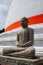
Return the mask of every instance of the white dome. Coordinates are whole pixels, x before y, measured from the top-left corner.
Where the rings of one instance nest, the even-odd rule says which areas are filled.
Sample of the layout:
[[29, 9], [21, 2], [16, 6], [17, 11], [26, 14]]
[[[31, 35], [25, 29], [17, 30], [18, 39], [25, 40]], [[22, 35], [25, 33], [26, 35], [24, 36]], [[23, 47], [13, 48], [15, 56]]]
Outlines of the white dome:
[[14, 22], [15, 22], [20, 19], [20, 18], [24, 16], [29, 17], [40, 14], [43, 14], [43, 0], [13, 0], [9, 10], [6, 23], [5, 27], [7, 27]]

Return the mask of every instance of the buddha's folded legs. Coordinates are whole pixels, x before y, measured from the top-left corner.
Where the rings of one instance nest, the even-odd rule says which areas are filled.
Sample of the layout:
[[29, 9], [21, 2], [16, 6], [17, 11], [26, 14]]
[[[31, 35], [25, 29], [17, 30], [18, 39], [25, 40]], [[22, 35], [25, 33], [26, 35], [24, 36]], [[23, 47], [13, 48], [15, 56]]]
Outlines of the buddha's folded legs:
[[35, 55], [35, 50], [32, 46], [30, 47], [29, 47], [22, 51], [13, 53], [7, 54], [10, 56], [19, 57], [21, 57], [24, 58], [22, 57], [31, 58], [33, 57], [34, 59]]
[[21, 47], [14, 46], [14, 47], [3, 48], [3, 55], [7, 55], [11, 53], [19, 52], [25, 50], [25, 48], [21, 48]]

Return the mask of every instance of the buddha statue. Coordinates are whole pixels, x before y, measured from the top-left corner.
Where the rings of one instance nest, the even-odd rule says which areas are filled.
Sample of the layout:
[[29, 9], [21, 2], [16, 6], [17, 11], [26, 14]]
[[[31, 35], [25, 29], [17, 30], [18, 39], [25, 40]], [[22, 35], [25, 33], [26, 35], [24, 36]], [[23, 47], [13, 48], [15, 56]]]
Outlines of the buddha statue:
[[35, 50], [33, 46], [34, 42], [34, 30], [33, 29], [28, 27], [28, 19], [25, 17], [23, 17], [20, 21], [22, 28], [18, 31], [17, 36], [17, 41], [16, 46], [9, 48], [11, 47], [7, 48], [4, 48], [3, 51], [3, 55], [11, 56], [15, 57], [26, 58], [34, 58], [35, 56]]

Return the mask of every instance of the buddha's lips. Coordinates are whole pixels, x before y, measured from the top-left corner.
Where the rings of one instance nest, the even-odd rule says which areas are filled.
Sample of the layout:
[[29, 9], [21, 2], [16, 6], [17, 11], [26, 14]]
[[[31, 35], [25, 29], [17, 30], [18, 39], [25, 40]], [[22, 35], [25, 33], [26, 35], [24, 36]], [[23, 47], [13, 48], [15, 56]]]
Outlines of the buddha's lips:
[[[30, 25], [36, 24], [43, 23], [43, 14], [40, 14], [35, 16], [29, 17], [28, 18], [28, 22], [29, 20], [28, 25]], [[5, 32], [15, 29], [21, 27], [20, 22], [21, 21], [16, 21], [18, 22], [15, 22], [10, 25], [6, 28], [5, 27]]]

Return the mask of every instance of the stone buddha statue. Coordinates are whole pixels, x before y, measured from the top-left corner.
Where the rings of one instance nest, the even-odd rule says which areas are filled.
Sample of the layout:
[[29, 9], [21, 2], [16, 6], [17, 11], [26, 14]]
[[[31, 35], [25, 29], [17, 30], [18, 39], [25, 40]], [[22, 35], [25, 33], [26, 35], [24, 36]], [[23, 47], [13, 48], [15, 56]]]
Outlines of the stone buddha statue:
[[33, 46], [32, 46], [34, 43], [34, 30], [33, 29], [28, 27], [28, 19], [25, 17], [23, 17], [20, 22], [22, 27], [20, 31], [18, 31], [17, 36], [17, 42], [16, 46], [9, 48], [11, 47], [7, 48], [4, 48], [3, 50], [3, 54], [9, 56], [17, 57], [28, 58], [34, 58], [35, 56], [35, 50]]

